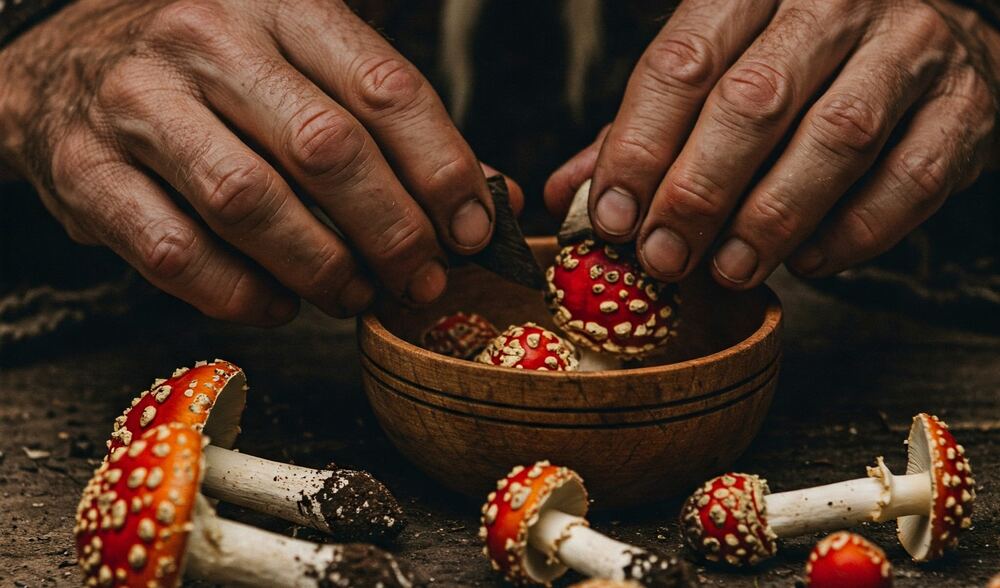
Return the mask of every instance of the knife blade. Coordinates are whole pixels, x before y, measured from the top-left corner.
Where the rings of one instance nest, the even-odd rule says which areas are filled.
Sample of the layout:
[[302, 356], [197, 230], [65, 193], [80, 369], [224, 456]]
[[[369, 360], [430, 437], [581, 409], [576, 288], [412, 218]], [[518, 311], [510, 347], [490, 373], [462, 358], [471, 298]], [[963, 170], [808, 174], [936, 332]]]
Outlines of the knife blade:
[[566, 245], [594, 237], [593, 227], [590, 221], [588, 203], [591, 180], [587, 179], [580, 187], [575, 194], [563, 223], [557, 234], [558, 242], [562, 245]]
[[458, 265], [463, 261], [470, 261], [503, 278], [529, 288], [540, 290], [546, 286], [544, 274], [525, 239], [510, 203], [506, 181], [502, 175], [495, 175], [486, 179], [493, 200], [495, 211], [494, 233], [490, 242], [484, 249], [474, 255], [466, 256], [451, 255], [450, 260]]

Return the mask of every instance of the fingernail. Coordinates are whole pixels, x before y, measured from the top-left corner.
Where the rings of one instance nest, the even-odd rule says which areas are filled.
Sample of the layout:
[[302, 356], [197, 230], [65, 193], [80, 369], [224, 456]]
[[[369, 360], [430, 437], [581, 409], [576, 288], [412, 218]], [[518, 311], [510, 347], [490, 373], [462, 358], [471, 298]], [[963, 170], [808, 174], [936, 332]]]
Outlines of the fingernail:
[[719, 249], [714, 258], [713, 262], [717, 271], [725, 278], [731, 282], [739, 284], [748, 281], [756, 271], [758, 264], [758, 256], [755, 250], [743, 240], [736, 238], [732, 238]]
[[268, 317], [276, 321], [285, 322], [293, 318], [297, 311], [299, 304], [297, 299], [286, 296], [279, 296], [272, 300], [266, 309], [266, 313]]
[[366, 309], [369, 305], [374, 296], [374, 289], [369, 280], [357, 274], [342, 290], [339, 303], [346, 314], [351, 315], [355, 315]]
[[799, 254], [791, 261], [791, 265], [794, 271], [804, 275], [812, 274], [818, 270], [825, 264], [826, 260], [824, 255], [818, 247], [811, 245], [803, 248]]
[[606, 232], [616, 235], [622, 235], [630, 233], [634, 227], [638, 216], [638, 205], [636, 199], [629, 194], [617, 188], [611, 188], [600, 196], [595, 207], [596, 220]]
[[450, 228], [452, 236], [457, 243], [465, 247], [473, 247], [480, 244], [488, 238], [491, 226], [490, 218], [485, 208], [480, 201], [475, 199], [468, 201], [459, 208], [452, 218]]
[[672, 230], [660, 227], [656, 229], [647, 237], [643, 246], [643, 258], [652, 269], [664, 276], [679, 274], [685, 269], [689, 255], [689, 249], [684, 239]]
[[424, 304], [434, 301], [444, 292], [447, 282], [445, 267], [438, 260], [432, 260], [424, 265], [416, 272], [411, 280], [407, 290], [408, 297], [415, 303]]

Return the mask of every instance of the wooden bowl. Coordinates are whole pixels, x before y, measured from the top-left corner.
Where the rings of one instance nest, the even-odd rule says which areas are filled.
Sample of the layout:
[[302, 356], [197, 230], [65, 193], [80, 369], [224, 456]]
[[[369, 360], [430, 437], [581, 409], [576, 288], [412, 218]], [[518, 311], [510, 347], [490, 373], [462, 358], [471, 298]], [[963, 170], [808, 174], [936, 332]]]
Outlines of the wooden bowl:
[[[554, 328], [541, 294], [505, 281], [479, 268], [468, 266], [451, 271], [448, 293], [430, 308], [408, 309], [385, 300], [358, 320], [364, 388], [383, 429], [399, 450], [420, 468], [447, 487], [482, 498], [512, 466], [544, 459], [576, 469], [584, 478], [597, 508], [629, 506], [674, 497], [731, 465], [756, 435], [770, 404], [779, 369], [782, 310], [776, 295], [766, 285], [749, 292], [732, 292], [717, 286], [707, 275], [691, 278], [679, 286], [682, 302], [678, 334], [651, 366], [625, 370], [590, 372], [539, 372], [496, 367], [434, 354], [417, 346], [421, 333], [443, 315], [461, 310], [480, 313], [501, 328], [530, 320]], [[528, 240], [544, 268], [551, 264], [558, 247], [551, 237]]]

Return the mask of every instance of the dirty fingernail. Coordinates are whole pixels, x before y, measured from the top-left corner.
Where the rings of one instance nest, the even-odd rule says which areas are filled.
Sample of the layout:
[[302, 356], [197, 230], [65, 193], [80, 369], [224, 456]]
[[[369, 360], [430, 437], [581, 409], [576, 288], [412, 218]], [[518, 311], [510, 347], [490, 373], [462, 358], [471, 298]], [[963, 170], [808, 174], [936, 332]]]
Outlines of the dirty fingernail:
[[790, 264], [795, 272], [805, 275], [813, 274], [825, 264], [826, 260], [824, 255], [818, 247], [811, 245], [804, 248], [791, 260]]
[[415, 273], [410, 282], [407, 291], [408, 296], [414, 303], [425, 304], [434, 301], [444, 292], [447, 281], [446, 270], [439, 261], [433, 260], [424, 265]]
[[654, 230], [646, 239], [643, 245], [642, 255], [647, 264], [654, 270], [663, 276], [668, 276], [681, 273], [685, 268], [689, 255], [689, 249], [684, 239], [672, 230], [660, 227]]
[[713, 262], [718, 272], [729, 281], [738, 284], [748, 281], [756, 271], [758, 264], [758, 256], [755, 250], [743, 240], [736, 238], [732, 238], [719, 249], [714, 258]]
[[611, 188], [602, 194], [597, 201], [595, 208], [596, 221], [606, 232], [616, 235], [624, 235], [630, 233], [636, 224], [638, 213], [638, 204], [635, 198], [629, 194], [617, 188]]
[[485, 208], [479, 200], [469, 200], [459, 208], [452, 218], [450, 228], [452, 236], [459, 245], [466, 247], [473, 247], [482, 243], [488, 238], [491, 226], [490, 218]]

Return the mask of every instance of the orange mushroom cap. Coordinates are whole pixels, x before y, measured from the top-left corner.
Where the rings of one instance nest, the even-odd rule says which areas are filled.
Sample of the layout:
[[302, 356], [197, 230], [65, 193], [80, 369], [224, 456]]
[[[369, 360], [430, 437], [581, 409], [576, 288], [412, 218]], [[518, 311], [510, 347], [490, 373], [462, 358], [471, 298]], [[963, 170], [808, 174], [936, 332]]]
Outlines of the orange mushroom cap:
[[819, 541], [810, 554], [806, 567], [807, 585], [813, 588], [890, 588], [893, 582], [891, 565], [885, 554], [879, 547], [857, 534], [841, 531], [832, 534]]
[[179, 585], [183, 572], [184, 555], [192, 525], [191, 521], [201, 477], [202, 436], [187, 425], [171, 423], [157, 426], [145, 432], [129, 446], [116, 448], [97, 470], [85, 489], [78, 507], [74, 529], [78, 559], [88, 585], [111, 586], [173, 587]]
[[128, 445], [134, 439], [160, 424], [175, 422], [191, 425], [197, 432], [208, 426], [204, 432], [209, 435], [214, 445], [228, 449], [232, 447], [239, 431], [239, 422], [245, 402], [247, 388], [244, 373], [238, 366], [226, 361], [218, 359], [211, 362], [199, 361], [191, 368], [178, 368], [169, 379], [156, 379], [150, 388], [133, 399], [132, 403], [115, 421], [108, 447], [109, 455], [119, 448]]
[[431, 327], [425, 332], [421, 338], [422, 347], [433, 352], [461, 359], [470, 359], [480, 352], [496, 337], [500, 334], [498, 329], [482, 316], [475, 313], [466, 314], [462, 312], [442, 317]]
[[730, 472], [707, 481], [688, 498], [681, 511], [681, 525], [684, 537], [689, 546], [711, 562], [724, 562], [734, 566], [753, 565], [774, 555], [777, 549], [777, 538], [767, 522], [763, 496], [769, 493], [766, 481], [756, 475]]
[[640, 357], [663, 345], [675, 332], [676, 312], [679, 301], [675, 286], [658, 282], [643, 271], [632, 253], [620, 247], [599, 244], [589, 239], [562, 249], [547, 272], [548, 290], [547, 298], [555, 323], [573, 342], [593, 350], [610, 353], [626, 358]]
[[963, 446], [958, 444], [945, 423], [935, 416], [920, 412], [914, 418], [908, 439], [908, 457], [907, 474], [931, 471], [932, 497], [934, 502], [930, 511], [930, 516], [911, 515], [898, 518], [898, 536], [905, 549], [916, 561], [925, 561], [941, 557], [947, 549], [952, 549], [957, 546], [959, 532], [971, 526], [972, 509], [975, 498], [975, 480]]
[[588, 509], [587, 494], [580, 477], [569, 468], [554, 466], [545, 460], [530, 466], [515, 466], [505, 478], [498, 481], [496, 491], [490, 493], [482, 509], [480, 536], [485, 541], [484, 554], [490, 559], [494, 569], [502, 572], [510, 582], [521, 585], [535, 583], [546, 584], [565, 573], [568, 568], [556, 562], [549, 561], [546, 555], [528, 545], [529, 528], [535, 524], [545, 508], [554, 508], [573, 516], [584, 517]]

